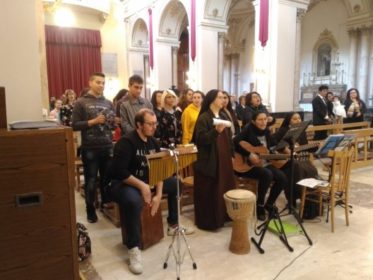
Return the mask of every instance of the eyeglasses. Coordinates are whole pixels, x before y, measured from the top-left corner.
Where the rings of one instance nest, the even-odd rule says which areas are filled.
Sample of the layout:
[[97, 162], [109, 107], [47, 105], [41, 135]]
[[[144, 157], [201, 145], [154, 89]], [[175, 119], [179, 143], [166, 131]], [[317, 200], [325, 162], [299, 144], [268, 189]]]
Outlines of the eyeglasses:
[[158, 125], [158, 122], [143, 122], [146, 124], [150, 126], [153, 126], [154, 127]]

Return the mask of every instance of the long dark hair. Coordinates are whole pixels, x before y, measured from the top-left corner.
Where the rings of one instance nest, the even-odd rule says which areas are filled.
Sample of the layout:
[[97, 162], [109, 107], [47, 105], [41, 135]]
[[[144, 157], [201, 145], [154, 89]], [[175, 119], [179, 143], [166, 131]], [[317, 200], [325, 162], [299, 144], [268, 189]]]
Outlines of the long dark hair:
[[203, 113], [209, 110], [210, 108], [211, 102], [212, 104], [217, 97], [220, 90], [216, 89], [211, 89], [213, 90], [208, 91], [202, 103], [201, 108], [199, 115], [199, 117]]
[[262, 100], [261, 96], [258, 92], [254, 91], [249, 93], [248, 93], [245, 98], [245, 102], [246, 106], [252, 106], [251, 104], [252, 98], [254, 94], [258, 95], [260, 99], [260, 105], [262, 105]]
[[290, 126], [290, 122], [292, 117], [296, 114], [298, 114], [300, 116], [301, 120], [303, 120], [302, 117], [302, 115], [297, 112], [291, 112], [287, 114], [286, 115], [281, 125], [281, 127], [286, 127], [286, 128]]
[[346, 100], [344, 101], [351, 101], [351, 96], [350, 98], [351, 91], [355, 90], [357, 94], [357, 97], [356, 98], [359, 103], [360, 101], [360, 95], [358, 89], [354, 88], [350, 88], [347, 92], [346, 96]]
[[158, 93], [162, 94], [163, 92], [159, 90], [157, 90], [152, 93], [151, 102], [153, 106], [153, 109], [157, 109], [158, 108], [156, 98]]

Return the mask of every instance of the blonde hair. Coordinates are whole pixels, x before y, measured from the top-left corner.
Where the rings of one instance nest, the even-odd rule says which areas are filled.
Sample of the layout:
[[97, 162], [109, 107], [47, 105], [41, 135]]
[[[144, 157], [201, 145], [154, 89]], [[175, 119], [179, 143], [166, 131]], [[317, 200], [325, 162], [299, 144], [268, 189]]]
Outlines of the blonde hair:
[[165, 100], [166, 97], [170, 95], [174, 97], [175, 97], [175, 107], [178, 101], [178, 98], [174, 91], [169, 89], [168, 89], [164, 91], [163, 92], [161, 98], [161, 107], [164, 108]]

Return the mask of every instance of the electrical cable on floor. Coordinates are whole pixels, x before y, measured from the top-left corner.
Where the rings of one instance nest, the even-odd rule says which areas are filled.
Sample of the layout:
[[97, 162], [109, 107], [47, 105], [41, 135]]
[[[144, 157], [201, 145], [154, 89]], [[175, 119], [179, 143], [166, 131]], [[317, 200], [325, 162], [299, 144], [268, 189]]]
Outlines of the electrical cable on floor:
[[296, 257], [287, 265], [281, 269], [278, 273], [273, 279], [274, 280], [278, 278], [281, 274], [284, 271], [289, 267], [300, 257], [308, 250], [312, 247], [310, 246], [308, 247]]

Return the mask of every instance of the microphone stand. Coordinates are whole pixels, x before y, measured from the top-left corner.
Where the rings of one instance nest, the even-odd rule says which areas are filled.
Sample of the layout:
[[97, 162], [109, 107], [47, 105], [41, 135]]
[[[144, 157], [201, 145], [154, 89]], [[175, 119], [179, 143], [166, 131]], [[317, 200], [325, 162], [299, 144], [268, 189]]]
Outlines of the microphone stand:
[[290, 165], [291, 169], [290, 176], [290, 201], [288, 201], [288, 205], [280, 212], [280, 214], [284, 212], [287, 208], [288, 212], [288, 215], [293, 215], [305, 236], [308, 241], [309, 245], [312, 245], [313, 243], [303, 226], [302, 221], [298, 214], [294, 208], [293, 204], [294, 180], [294, 163], [295, 143], [295, 139], [291, 136], [287, 141], [289, 144], [291, 153], [290, 154]]
[[[179, 162], [178, 151], [174, 150], [176, 149], [173, 143], [170, 147], [170, 154], [174, 159], [176, 167], [177, 185], [177, 226], [174, 231], [171, 243], [168, 248], [167, 254], [162, 268], [166, 269], [168, 265], [168, 260], [172, 251], [176, 264], [176, 270], [177, 280], [180, 280], [180, 275], [181, 265], [183, 261], [187, 250], [193, 262], [193, 269], [197, 269], [197, 266], [191, 252], [190, 246], [188, 243], [185, 233], [185, 228], [181, 225], [180, 216], [180, 205], [181, 197], [180, 193], [179, 172]], [[186, 246], [186, 249], [182, 254], [181, 249], [181, 242], [183, 239]]]
[[[263, 240], [266, 232], [269, 226], [270, 221], [273, 220], [275, 226], [279, 234], [280, 239], [288, 249], [292, 253], [293, 249], [290, 245], [287, 238], [283, 225], [281, 218], [281, 214], [287, 209], [289, 210], [289, 215], [293, 215], [306, 237], [309, 243], [309, 246], [313, 244], [305, 229], [299, 216], [295, 210], [292, 204], [293, 198], [294, 170], [294, 164], [295, 142], [303, 131], [307, 128], [309, 123], [305, 122], [297, 128], [289, 130], [284, 136], [282, 140], [288, 143], [290, 147], [290, 165], [291, 169], [290, 178], [290, 200], [287, 207], [285, 207], [279, 214], [277, 207], [275, 206], [270, 210], [268, 219], [260, 225], [259, 224], [258, 229], [263, 228], [258, 235], [261, 235], [258, 243], [252, 236], [251, 240], [257, 248], [262, 255], [265, 252], [261, 246]], [[276, 149], [280, 149], [279, 144]]]

